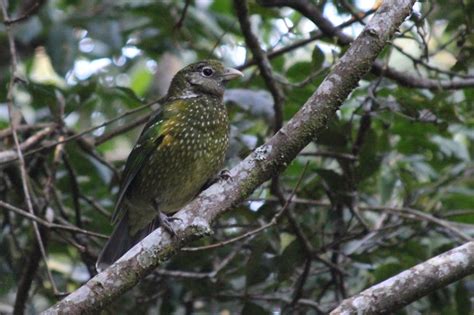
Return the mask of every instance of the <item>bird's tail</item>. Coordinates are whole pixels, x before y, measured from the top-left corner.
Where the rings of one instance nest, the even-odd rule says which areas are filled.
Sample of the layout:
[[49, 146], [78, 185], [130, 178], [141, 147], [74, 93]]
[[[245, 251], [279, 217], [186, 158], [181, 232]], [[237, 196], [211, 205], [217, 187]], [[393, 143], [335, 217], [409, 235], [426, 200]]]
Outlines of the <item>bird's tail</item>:
[[150, 224], [131, 237], [129, 230], [128, 215], [126, 214], [121, 218], [119, 223], [115, 228], [99, 255], [96, 265], [97, 272], [101, 272], [117, 260], [131, 248], [155, 229], [158, 225], [157, 220], [153, 220]]

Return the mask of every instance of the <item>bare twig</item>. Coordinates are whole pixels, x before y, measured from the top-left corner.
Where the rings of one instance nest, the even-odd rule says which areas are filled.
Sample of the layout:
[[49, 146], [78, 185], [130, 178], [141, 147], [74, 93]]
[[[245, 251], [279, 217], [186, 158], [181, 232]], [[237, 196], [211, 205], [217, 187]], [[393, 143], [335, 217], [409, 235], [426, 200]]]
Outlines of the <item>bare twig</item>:
[[[26, 262], [19, 280], [18, 283], [18, 287], [15, 298], [14, 308], [13, 315], [23, 315], [25, 312], [25, 306], [28, 300], [29, 294], [30, 289], [37, 272], [42, 256], [41, 257], [40, 247], [35, 243], [34, 243], [26, 258]], [[45, 232], [43, 228], [41, 232]]]
[[385, 211], [399, 215], [404, 216], [411, 219], [415, 219], [429, 222], [440, 226], [447, 230], [452, 234], [458, 237], [464, 241], [473, 241], [473, 238], [467, 235], [451, 225], [448, 221], [441, 219], [435, 217], [427, 213], [417, 210], [405, 207], [403, 208], [381, 207], [360, 207], [360, 209], [376, 210], [381, 211]]
[[302, 299], [304, 286], [308, 278], [310, 269], [311, 267], [312, 260], [310, 259], [306, 259], [304, 266], [303, 271], [297, 281], [295, 290], [294, 291], [293, 298], [290, 304], [289, 303], [289, 308], [291, 309], [295, 307], [300, 299]]
[[[287, 46], [267, 53], [267, 58], [272, 59], [304, 46], [312, 42], [325, 37], [324, 33], [320, 31], [316, 31], [316, 32], [309, 37], [310, 38], [300, 40], [293, 43]], [[247, 60], [243, 65], [237, 67], [240, 71], [254, 65], [257, 63], [255, 59]], [[358, 20], [352, 18], [345, 22], [344, 22], [337, 26], [337, 28], [342, 29], [351, 25]], [[374, 13], [376, 10], [369, 10], [360, 18], [364, 18]]]
[[6, 25], [10, 25], [16, 23], [22, 22], [28, 19], [29, 18], [38, 11], [41, 6], [42, 5], [47, 1], [45, 0], [37, 0], [24, 14], [19, 17], [12, 19], [4, 19], [3, 23]]
[[273, 76], [271, 65], [267, 56], [260, 46], [258, 39], [252, 31], [251, 28], [246, 0], [234, 0], [234, 5], [247, 46], [251, 50], [260, 71], [266, 84], [272, 95], [274, 103], [274, 112], [275, 116], [274, 129], [275, 134], [282, 126], [283, 124], [283, 108], [285, 97], [281, 88], [275, 80]]
[[149, 119], [150, 115], [150, 113], [147, 114], [142, 116], [128, 123], [118, 127], [102, 135], [95, 138], [94, 145], [98, 146], [104, 143], [112, 138], [117, 136], [130, 130], [139, 126], [144, 123]]
[[298, 155], [303, 156], [316, 156], [327, 157], [337, 159], [345, 159], [354, 161], [357, 160], [357, 157], [353, 155], [348, 153], [332, 152], [321, 150], [319, 150], [315, 152], [302, 152]]
[[[234, 294], [226, 294], [218, 294], [218, 297], [227, 298], [233, 298], [245, 300], [251, 299], [252, 300], [257, 300], [275, 302], [282, 302], [289, 305], [292, 301], [289, 297], [281, 295], [264, 295], [246, 294], [242, 295]], [[327, 314], [318, 303], [308, 299], [298, 299], [297, 304], [301, 306], [305, 306], [313, 308], [319, 314]]]
[[[363, 205], [359, 205], [358, 209], [362, 211], [384, 211], [392, 214], [401, 216], [411, 220], [415, 220], [435, 224], [447, 230], [452, 234], [455, 235], [464, 241], [471, 241], [473, 238], [462, 232], [451, 224], [452, 223], [441, 218], [438, 218], [428, 213], [415, 209], [407, 207], [403, 207], [399, 208], [380, 205], [379, 206]], [[300, 198], [293, 198], [290, 202], [323, 207], [332, 207], [329, 202]], [[251, 198], [247, 201], [262, 201], [276, 202], [280, 201], [276, 198], [268, 197], [270, 198]], [[472, 213], [472, 210], [465, 210], [460, 214]], [[448, 217], [451, 212], [448, 212], [446, 216]], [[452, 215], [458, 215], [456, 213]]]
[[[19, 145], [21, 151], [27, 150], [37, 145], [44, 139], [55, 131], [55, 127], [49, 126], [34, 134], [21, 143]], [[14, 161], [18, 159], [18, 150], [14, 149], [15, 150], [8, 150], [0, 152], [0, 164], [3, 163]], [[10, 130], [13, 130], [13, 126], [12, 124]], [[16, 133], [16, 127], [15, 130]]]
[[111, 213], [103, 207], [95, 200], [85, 195], [81, 194], [80, 197], [80, 198], [84, 200], [101, 214], [107, 218], [110, 219], [111, 217]]
[[[382, 75], [396, 81], [402, 85], [407, 87], [426, 88], [431, 90], [460, 89], [474, 86], [474, 78], [451, 80], [437, 80], [414, 76], [409, 74], [398, 71], [390, 67], [386, 67], [380, 60], [374, 60], [372, 67], [372, 72], [377, 75]], [[286, 6], [294, 9], [315, 23], [322, 32], [328, 36], [336, 38], [339, 43], [343, 45], [349, 45], [354, 41], [352, 37], [344, 33], [320, 12], [317, 6], [306, 0], [259, 0], [260, 4], [270, 7], [281, 7]]]
[[180, 18], [174, 27], [176, 29], [177, 29], [181, 28], [185, 19], [188, 8], [191, 2], [191, 0], [186, 0], [184, 7], [181, 14]]
[[[53, 123], [39, 123], [31, 125], [24, 124], [16, 126], [16, 129], [17, 133], [22, 132], [26, 132], [31, 130], [42, 129], [49, 127], [54, 128], [55, 124]], [[0, 139], [2, 139], [11, 135], [12, 133], [11, 128], [10, 126], [1, 130], [0, 131]]]
[[[22, 187], [27, 207], [30, 214], [34, 216], [34, 209], [32, 199], [29, 190], [28, 175], [26, 170], [26, 166], [16, 130], [16, 126], [17, 122], [14, 118], [14, 100], [13, 93], [15, 82], [15, 78], [17, 75], [17, 62], [14, 38], [9, 25], [5, 25], [5, 27], [9, 43], [11, 58], [11, 74], [7, 94], [7, 102], [9, 118], [12, 134], [17, 152], [19, 163], [21, 177]], [[47, 274], [53, 288], [54, 294], [60, 294], [57, 288], [51, 272], [48, 266], [46, 252], [38, 226], [37, 221], [32, 221], [33, 230], [44, 262], [46, 267]], [[0, 0], [0, 3], [4, 20], [5, 21], [9, 21], [6, 0]]]
[[247, 241], [235, 247], [230, 254], [227, 255], [212, 271], [206, 272], [198, 272], [180, 271], [159, 269], [155, 271], [158, 274], [166, 276], [179, 277], [185, 278], [206, 279], [204, 278], [214, 279], [222, 269], [224, 269], [237, 255], [245, 244], [253, 238], [248, 238]]
[[79, 233], [87, 235], [104, 239], [108, 239], [110, 237], [103, 234], [81, 229], [75, 226], [71, 225], [63, 225], [50, 222], [38, 217], [37, 216], [17, 207], [2, 201], [0, 201], [0, 206], [17, 214], [22, 216], [47, 228], [52, 229], [64, 230], [72, 232]]
[[[129, 116], [145, 109], [159, 102], [159, 100], [155, 100], [131, 110], [127, 111], [120, 115], [99, 125], [91, 127], [78, 133], [74, 133], [72, 136], [67, 137], [60, 141], [56, 141], [52, 143], [43, 146], [37, 149], [32, 150], [27, 152], [22, 155], [24, 156], [28, 156], [46, 149], [52, 148], [60, 144], [69, 142], [77, 139], [81, 139], [83, 136], [117, 121], [125, 117]], [[0, 160], [0, 164], [7, 163], [18, 160], [18, 157], [8, 159]]]

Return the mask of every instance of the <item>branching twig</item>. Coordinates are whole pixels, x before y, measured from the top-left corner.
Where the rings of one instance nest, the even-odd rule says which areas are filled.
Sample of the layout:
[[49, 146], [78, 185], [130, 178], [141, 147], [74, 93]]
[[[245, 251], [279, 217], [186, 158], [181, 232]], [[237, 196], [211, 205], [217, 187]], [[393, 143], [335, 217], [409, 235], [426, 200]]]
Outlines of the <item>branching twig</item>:
[[[28, 175], [25, 162], [21, 148], [16, 130], [16, 122], [14, 118], [15, 113], [14, 110], [14, 98], [13, 93], [15, 82], [15, 78], [17, 75], [17, 62], [14, 38], [9, 25], [5, 25], [7, 35], [10, 49], [11, 59], [11, 74], [7, 94], [7, 102], [9, 118], [12, 134], [17, 152], [19, 163], [21, 177], [22, 187], [28, 211], [34, 217], [34, 209], [31, 195], [29, 190]], [[39, 229], [36, 221], [32, 221], [33, 230], [46, 268], [47, 274], [53, 288], [54, 294], [60, 294], [57, 288], [51, 272], [48, 266], [46, 252]], [[0, 0], [0, 4], [4, 20], [5, 21], [9, 21], [6, 0]]]
[[[48, 136], [55, 131], [55, 127], [49, 126], [34, 134], [21, 143], [19, 145], [20, 149], [22, 152], [31, 148], [35, 146]], [[10, 162], [18, 159], [18, 150], [8, 150], [0, 152], [0, 164], [5, 162]], [[12, 129], [15, 128], [15, 134], [16, 132], [16, 127], [13, 127], [12, 123], [10, 130], [14, 130]], [[13, 131], [12, 134], [13, 136]]]
[[[299, 48], [319, 39], [323, 38], [326, 35], [320, 31], [316, 31], [316, 32], [309, 37], [310, 38], [300, 40], [293, 43], [287, 46], [267, 53], [267, 58], [272, 59], [282, 55]], [[243, 65], [237, 67], [240, 71], [254, 65], [257, 63], [255, 59], [247, 60]], [[336, 27], [340, 29], [343, 29], [351, 25], [358, 20], [352, 18], [345, 22], [344, 22]], [[374, 13], [376, 10], [369, 10], [360, 18], [364, 18]]]
[[[289, 305], [292, 301], [289, 297], [280, 295], [271, 295], [273, 296], [266, 295], [244, 294], [245, 295], [229, 294], [219, 294], [218, 297], [227, 298], [233, 298], [245, 300], [251, 299], [252, 300], [257, 300], [273, 302], [282, 302]], [[313, 308], [318, 314], [327, 314], [318, 303], [308, 299], [298, 299], [297, 304], [301, 306], [305, 306]]]
[[[81, 139], [85, 135], [91, 133], [96, 130], [102, 128], [123, 118], [129, 116], [145, 109], [159, 102], [159, 100], [155, 100], [131, 110], [127, 111], [120, 115], [103, 123], [96, 126], [91, 127], [78, 133], [74, 133], [72, 136], [67, 137], [60, 141], [56, 141], [47, 145], [45, 145], [37, 149], [32, 150], [27, 152], [22, 155], [24, 156], [28, 156], [46, 149], [52, 148], [60, 144], [69, 142], [77, 139]], [[0, 164], [7, 163], [18, 160], [18, 156], [8, 159], [0, 160]]]
[[150, 115], [150, 113], [145, 115], [144, 115], [128, 123], [118, 127], [102, 135], [95, 138], [94, 145], [98, 146], [104, 143], [114, 137], [115, 137], [132, 129], [139, 126], [144, 123], [149, 119]]
[[257, 38], [252, 32], [251, 28], [246, 0], [234, 0], [234, 5], [247, 46], [252, 52], [265, 83], [272, 95], [274, 103], [274, 112], [275, 116], [274, 129], [275, 134], [282, 126], [283, 124], [283, 108], [285, 97], [281, 88], [273, 77], [272, 68], [266, 53], [262, 49]]
[[176, 29], [177, 29], [181, 28], [185, 19], [188, 8], [191, 2], [191, 0], [186, 0], [184, 7], [181, 14], [180, 18], [174, 27]]
[[26, 20], [38, 11], [41, 6], [42, 5], [47, 1], [45, 0], [36, 0], [36, 1], [24, 14], [19, 17], [12, 19], [4, 19], [3, 23], [8, 26], [9, 25], [16, 23], [22, 22]]
[[[377, 75], [382, 75], [396, 81], [402, 85], [409, 87], [424, 88], [432, 90], [459, 89], [474, 86], [474, 78], [453, 80], [437, 80], [414, 76], [409, 74], [398, 71], [390, 67], [386, 67], [380, 60], [374, 60], [372, 67], [372, 72]], [[346, 34], [332, 24], [331, 21], [324, 16], [315, 5], [306, 0], [259, 0], [260, 4], [270, 7], [282, 7], [286, 6], [294, 9], [315, 23], [322, 32], [328, 36], [335, 37], [340, 44], [345, 45], [350, 45], [354, 41], [352, 37]]]
[[105, 239], [110, 238], [106, 235], [86, 230], [82, 229], [72, 225], [63, 225], [46, 221], [46, 220], [40, 218], [33, 214], [7, 203], [0, 200], [0, 206], [15, 213], [24, 217], [47, 228], [52, 229], [64, 230], [76, 233], [79, 233], [100, 238]]
[[167, 276], [186, 278], [203, 279], [207, 278], [210, 279], [214, 279], [221, 270], [223, 269], [235, 258], [242, 248], [245, 243], [252, 239], [250, 237], [247, 241], [235, 247], [232, 252], [223, 259], [212, 271], [208, 272], [193, 272], [185, 271], [169, 270], [159, 269], [155, 271], [156, 274]]

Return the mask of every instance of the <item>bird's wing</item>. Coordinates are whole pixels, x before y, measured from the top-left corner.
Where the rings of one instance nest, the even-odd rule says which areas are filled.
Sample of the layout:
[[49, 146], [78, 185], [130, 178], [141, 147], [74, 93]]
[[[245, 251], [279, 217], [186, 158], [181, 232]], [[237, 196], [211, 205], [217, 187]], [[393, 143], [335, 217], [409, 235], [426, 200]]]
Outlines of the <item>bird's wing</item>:
[[127, 160], [123, 174], [120, 188], [112, 217], [112, 223], [116, 224], [123, 215], [122, 207], [121, 206], [124, 196], [127, 191], [129, 186], [141, 169], [147, 162], [150, 156], [163, 140], [164, 136], [162, 129], [164, 119], [163, 118], [163, 112], [160, 108], [151, 116], [144, 128], [136, 144], [130, 154]]

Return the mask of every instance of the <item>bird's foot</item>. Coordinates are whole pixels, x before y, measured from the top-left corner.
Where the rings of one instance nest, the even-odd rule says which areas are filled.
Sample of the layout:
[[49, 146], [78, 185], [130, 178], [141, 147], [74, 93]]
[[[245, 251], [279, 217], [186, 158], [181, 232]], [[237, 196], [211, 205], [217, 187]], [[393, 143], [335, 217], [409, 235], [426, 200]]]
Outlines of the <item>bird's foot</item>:
[[218, 176], [218, 179], [227, 180], [225, 181], [229, 180], [232, 180], [232, 177], [229, 170], [228, 169], [225, 169], [221, 170], [221, 171]]
[[179, 218], [175, 217], [170, 217], [160, 211], [159, 210], [158, 218], [159, 222], [159, 226], [161, 227], [169, 234], [173, 237], [175, 237], [177, 236], [176, 232], [170, 223], [174, 221], [183, 221]]
[[224, 181], [231, 180], [232, 180], [232, 176], [230, 175], [230, 171], [226, 169], [223, 169], [220, 173], [208, 180], [203, 186], [200, 191], [201, 192], [209, 187], [214, 184], [221, 180], [226, 180]]

